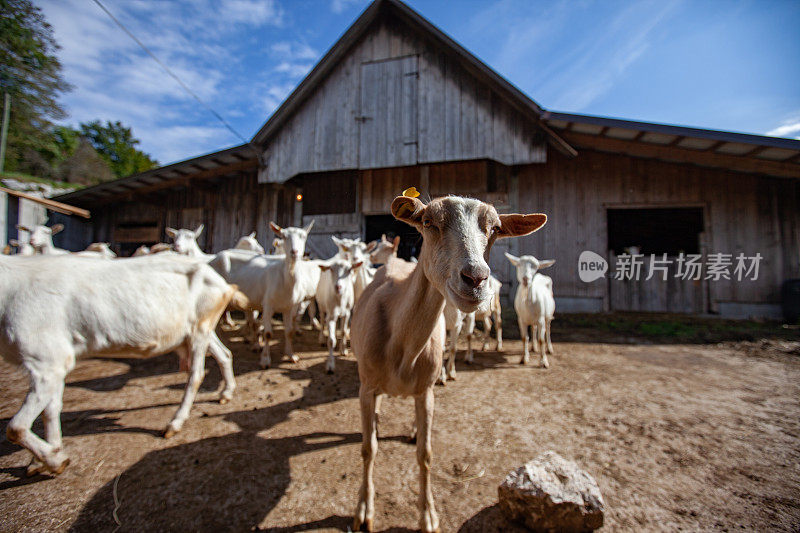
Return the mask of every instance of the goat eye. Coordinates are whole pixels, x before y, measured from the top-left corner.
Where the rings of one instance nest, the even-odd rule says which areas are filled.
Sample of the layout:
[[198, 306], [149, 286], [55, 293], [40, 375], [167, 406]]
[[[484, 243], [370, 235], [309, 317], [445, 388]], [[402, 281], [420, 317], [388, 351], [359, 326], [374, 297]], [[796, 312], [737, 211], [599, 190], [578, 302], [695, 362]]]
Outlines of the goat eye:
[[424, 220], [423, 221], [423, 227], [425, 228], [429, 228], [433, 225], [432, 224], [431, 220], [427, 219], [426, 219]]
[[494, 234], [496, 234], [500, 233], [501, 229], [501, 227], [496, 225], [496, 226], [493, 227], [491, 231]]

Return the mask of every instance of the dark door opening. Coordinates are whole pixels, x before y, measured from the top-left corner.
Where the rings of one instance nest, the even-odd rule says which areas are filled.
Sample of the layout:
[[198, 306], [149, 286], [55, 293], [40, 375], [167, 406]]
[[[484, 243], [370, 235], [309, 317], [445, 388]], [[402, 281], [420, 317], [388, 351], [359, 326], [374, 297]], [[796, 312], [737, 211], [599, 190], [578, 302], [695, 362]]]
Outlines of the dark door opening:
[[398, 257], [409, 261], [411, 257], [418, 257], [422, 241], [422, 236], [414, 228], [403, 222], [398, 221], [392, 215], [374, 215], [365, 217], [365, 242], [370, 242], [374, 240], [379, 240], [384, 233], [389, 240], [399, 235], [401, 239], [398, 251]]
[[683, 208], [654, 208], [608, 209], [608, 248], [616, 255], [621, 255], [628, 247], [637, 247], [642, 254], [666, 254], [673, 256], [682, 252], [686, 254], [700, 254], [700, 235], [703, 231], [703, 210], [699, 207], [685, 207]]

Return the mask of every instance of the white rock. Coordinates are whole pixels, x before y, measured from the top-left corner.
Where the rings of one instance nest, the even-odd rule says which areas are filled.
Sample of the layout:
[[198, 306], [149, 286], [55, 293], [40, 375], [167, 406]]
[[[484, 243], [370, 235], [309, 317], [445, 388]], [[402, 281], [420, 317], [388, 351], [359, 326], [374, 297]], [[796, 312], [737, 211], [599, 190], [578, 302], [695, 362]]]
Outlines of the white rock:
[[512, 471], [498, 488], [499, 498], [499, 506], [509, 519], [523, 523], [534, 531], [552, 531], [577, 532], [592, 531], [603, 526], [604, 502], [598, 486], [592, 476], [580, 468], [576, 463], [566, 460], [553, 451], [547, 451], [534, 460]]

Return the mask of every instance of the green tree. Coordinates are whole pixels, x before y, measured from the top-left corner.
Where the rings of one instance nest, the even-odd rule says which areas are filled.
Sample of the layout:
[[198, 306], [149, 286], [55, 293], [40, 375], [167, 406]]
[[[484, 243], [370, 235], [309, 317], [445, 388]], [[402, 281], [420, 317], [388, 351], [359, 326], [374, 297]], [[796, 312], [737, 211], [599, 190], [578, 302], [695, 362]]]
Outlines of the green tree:
[[125, 126], [119, 121], [114, 122], [108, 121], [104, 125], [99, 121], [80, 124], [80, 134], [89, 141], [94, 148], [109, 164], [116, 177], [123, 177], [148, 170], [157, 166], [158, 162], [145, 153], [136, 148], [141, 142], [134, 137], [131, 128]]
[[53, 36], [52, 28], [46, 21], [41, 11], [28, 0], [0, 0], [0, 98], [5, 91], [11, 96], [11, 115], [9, 126], [6, 165], [7, 170], [26, 170], [19, 167], [24, 164], [26, 152], [34, 151], [47, 153], [52, 149], [51, 121], [67, 116], [57, 100], [60, 94], [72, 89], [62, 76], [62, 67], [55, 53], [59, 48]]

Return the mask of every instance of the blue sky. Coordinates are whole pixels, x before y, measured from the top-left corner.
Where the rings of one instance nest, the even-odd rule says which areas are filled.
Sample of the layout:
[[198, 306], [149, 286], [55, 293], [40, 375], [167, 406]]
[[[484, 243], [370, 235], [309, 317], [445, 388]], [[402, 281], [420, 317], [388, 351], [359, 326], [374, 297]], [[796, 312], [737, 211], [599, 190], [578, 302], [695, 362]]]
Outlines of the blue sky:
[[[731, 1], [666, 0], [652, 1], [409, 0], [410, 5], [547, 109], [794, 138], [800, 137], [800, 1], [757, 0]], [[247, 140], [367, 5], [363, 0], [104, 0], [106, 6]], [[74, 124], [95, 119], [124, 121], [142, 141], [141, 148], [164, 164], [241, 143], [187, 94], [90, 0], [35, 0], [54, 28], [67, 80], [76, 87], [61, 99], [70, 115], [66, 122]]]

